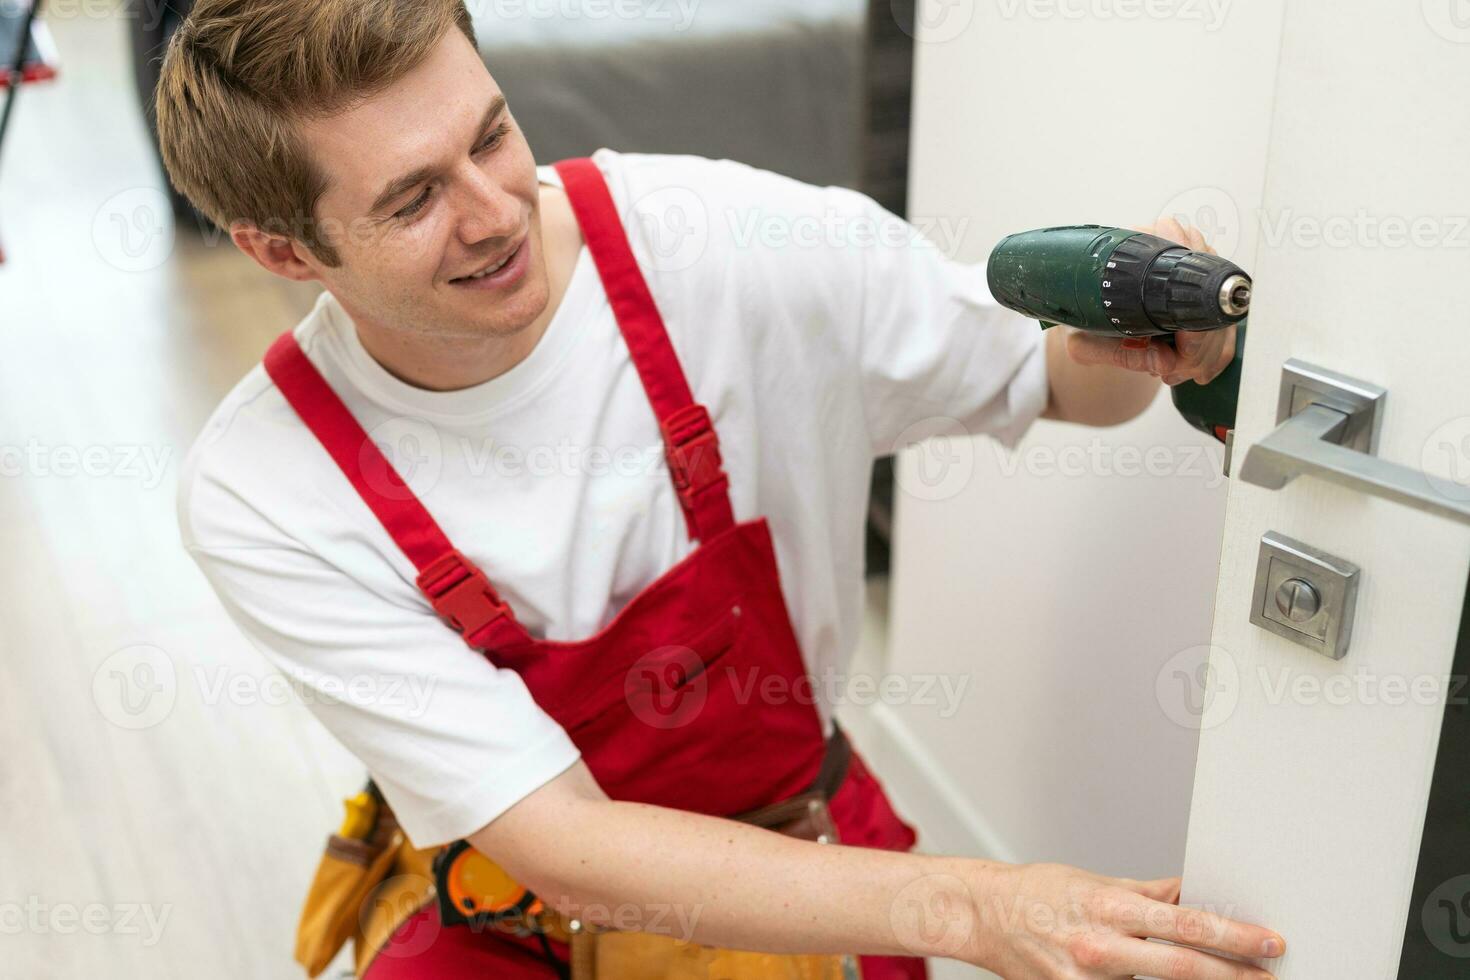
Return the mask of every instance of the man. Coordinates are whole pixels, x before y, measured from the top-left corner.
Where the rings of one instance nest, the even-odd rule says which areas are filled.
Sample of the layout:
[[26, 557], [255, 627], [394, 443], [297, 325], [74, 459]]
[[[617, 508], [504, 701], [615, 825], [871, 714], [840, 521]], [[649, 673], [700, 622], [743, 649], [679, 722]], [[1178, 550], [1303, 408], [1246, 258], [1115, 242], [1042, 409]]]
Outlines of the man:
[[[728, 161], [610, 153], [540, 169], [476, 47], [460, 0], [203, 0], [170, 43], [156, 105], [162, 146], [172, 181], [268, 271], [326, 287], [315, 309], [224, 401], [192, 451], [179, 497], [183, 539], [242, 630], [311, 697], [314, 712], [368, 767], [404, 829], [421, 849], [464, 839], [565, 915], [595, 918], [594, 907], [697, 909], [689, 938], [704, 946], [788, 953], [860, 953], [866, 978], [924, 976], [922, 956], [951, 956], [1010, 977], [1264, 977], [1264, 971], [1226, 959], [1280, 956], [1283, 941], [1271, 931], [1176, 907], [1178, 882], [1112, 880], [1062, 866], [1021, 866], [906, 853], [915, 838], [830, 722], [830, 705], [799, 697], [802, 681], [839, 672], [853, 647], [860, 605], [862, 522], [869, 467], [919, 421], [943, 416], [1012, 444], [1037, 415], [1092, 425], [1118, 424], [1145, 409], [1163, 381], [1209, 380], [1228, 364], [1234, 338], [1223, 333], [1140, 349], [1027, 323], [993, 305], [979, 270], [883, 232], [897, 221], [857, 192], [804, 185]], [[371, 976], [542, 975], [482, 935], [473, 953], [449, 927], [423, 956], [374, 961]], [[771, 832], [750, 815], [817, 785], [843, 847]], [[1158, 231], [1203, 247], [1199, 234], [1166, 222]], [[404, 697], [402, 679], [428, 681], [427, 700]], [[762, 231], [822, 228], [816, 241]]]

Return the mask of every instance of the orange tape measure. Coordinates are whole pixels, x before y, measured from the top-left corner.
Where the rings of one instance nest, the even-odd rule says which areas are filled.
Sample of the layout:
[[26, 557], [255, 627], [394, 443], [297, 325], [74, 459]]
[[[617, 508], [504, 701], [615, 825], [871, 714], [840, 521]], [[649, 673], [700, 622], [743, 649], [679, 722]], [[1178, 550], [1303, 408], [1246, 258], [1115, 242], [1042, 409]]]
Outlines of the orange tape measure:
[[465, 842], [461, 840], [448, 845], [436, 855], [433, 863], [441, 921], [446, 925], [469, 925], [476, 928], [489, 926], [523, 935], [531, 934], [533, 920], [545, 911], [544, 903], [531, 892], [516, 882], [499, 866]]

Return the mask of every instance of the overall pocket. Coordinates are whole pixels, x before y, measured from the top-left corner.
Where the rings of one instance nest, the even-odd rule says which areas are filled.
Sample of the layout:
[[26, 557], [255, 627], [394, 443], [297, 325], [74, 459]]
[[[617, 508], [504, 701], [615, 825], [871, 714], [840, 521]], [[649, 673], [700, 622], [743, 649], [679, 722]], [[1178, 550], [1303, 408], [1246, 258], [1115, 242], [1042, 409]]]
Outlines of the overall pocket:
[[735, 648], [740, 637], [742, 618], [737, 606], [724, 613], [687, 643], [667, 644], [652, 648], [604, 683], [575, 709], [567, 713], [564, 729], [580, 746], [585, 738], [594, 741], [622, 722], [631, 720], [657, 727], [677, 727], [682, 724], [681, 715], [697, 709], [714, 666]]

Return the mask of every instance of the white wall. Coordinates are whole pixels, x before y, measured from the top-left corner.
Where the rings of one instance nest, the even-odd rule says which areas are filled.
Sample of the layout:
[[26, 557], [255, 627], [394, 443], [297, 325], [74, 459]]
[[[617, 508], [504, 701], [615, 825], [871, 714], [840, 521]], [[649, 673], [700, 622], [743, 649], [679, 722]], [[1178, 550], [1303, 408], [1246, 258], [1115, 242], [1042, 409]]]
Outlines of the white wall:
[[[927, 847], [1021, 860], [1058, 860], [1136, 877], [1178, 873], [1182, 867], [1196, 739], [1185, 695], [1210, 634], [1225, 498], [1218, 445], [1187, 427], [1163, 394], [1143, 418], [1112, 431], [1039, 423], [1013, 456], [988, 439], [918, 449], [954, 472], [937, 494], [918, 481], [914, 452], [900, 463], [908, 489], [899, 492], [888, 670], [905, 676], [938, 673], [970, 683], [958, 713], [920, 704], [885, 705], [875, 712], [874, 761], [924, 829]], [[936, 0], [921, 3], [910, 216], [968, 222], [957, 257], [980, 263], [1005, 232], [1068, 223], [1139, 224], [1164, 213], [1187, 214], [1230, 256], [1250, 268], [1266, 155], [1282, 3], [1220, 0]]]

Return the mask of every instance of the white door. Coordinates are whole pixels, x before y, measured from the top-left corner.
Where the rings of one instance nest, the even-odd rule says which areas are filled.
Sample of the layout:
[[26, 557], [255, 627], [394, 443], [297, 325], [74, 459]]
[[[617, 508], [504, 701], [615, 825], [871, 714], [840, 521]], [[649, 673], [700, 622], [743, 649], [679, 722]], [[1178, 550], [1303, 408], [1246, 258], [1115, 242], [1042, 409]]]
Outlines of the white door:
[[[1463, 686], [1450, 680], [1470, 569], [1470, 524], [1364, 489], [1305, 474], [1274, 490], [1258, 485], [1298, 454], [1322, 456], [1307, 440], [1284, 454], [1254, 446], [1275, 430], [1285, 362], [1294, 359], [1385, 388], [1375, 457], [1396, 465], [1374, 474], [1451, 509], [1470, 501], [1470, 5], [1464, 0], [1292, 2], [1284, 20], [1258, 242], [1253, 305], [1215, 612], [1212, 655], [1187, 844], [1184, 900], [1268, 924], [1287, 936], [1289, 955], [1273, 969], [1286, 980], [1470, 977], [1470, 802]], [[1287, 583], [1298, 575], [1290, 558], [1267, 560], [1270, 583], [1256, 589], [1264, 535], [1275, 532], [1359, 568], [1348, 652], [1339, 660], [1253, 623], [1251, 610], [1318, 636], [1342, 620], [1332, 572], [1316, 568], [1319, 612], [1312, 615], [1313, 595]], [[1229, 105], [1219, 106], [1222, 133], [1232, 125]]]

